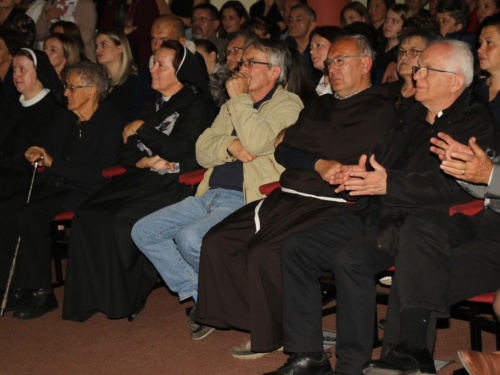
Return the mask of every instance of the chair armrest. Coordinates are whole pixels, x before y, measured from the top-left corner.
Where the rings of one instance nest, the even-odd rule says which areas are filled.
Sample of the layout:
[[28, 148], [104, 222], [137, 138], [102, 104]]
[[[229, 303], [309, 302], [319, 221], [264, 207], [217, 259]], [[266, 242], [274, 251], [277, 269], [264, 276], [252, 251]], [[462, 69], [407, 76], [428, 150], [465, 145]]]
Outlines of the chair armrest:
[[280, 188], [281, 186], [279, 181], [275, 181], [267, 184], [261, 185], [259, 188], [260, 193], [267, 196], [271, 194], [276, 188]]
[[125, 173], [126, 171], [126, 169], [124, 167], [120, 166], [116, 166], [108, 168], [107, 168], [102, 171], [102, 176], [105, 178], [112, 178], [120, 175]]
[[454, 206], [450, 207], [449, 211], [449, 215], [452, 216], [457, 213], [463, 213], [463, 214], [471, 216], [477, 213], [483, 209], [484, 205], [484, 200], [479, 200], [479, 199], [468, 203]]
[[56, 215], [53, 221], [68, 221], [73, 219], [75, 212], [76, 211], [66, 211], [68, 212], [63, 212]]
[[194, 171], [185, 173], [179, 176], [179, 182], [186, 185], [193, 186], [199, 184], [203, 179], [206, 169], [200, 169]]

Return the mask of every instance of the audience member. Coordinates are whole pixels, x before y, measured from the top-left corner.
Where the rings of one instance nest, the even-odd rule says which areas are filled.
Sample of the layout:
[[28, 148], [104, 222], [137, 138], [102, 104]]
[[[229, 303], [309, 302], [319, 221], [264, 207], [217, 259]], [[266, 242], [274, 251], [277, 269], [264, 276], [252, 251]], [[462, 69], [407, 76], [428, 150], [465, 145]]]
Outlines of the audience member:
[[0, 79], [3, 88], [0, 92], [0, 96], [8, 97], [11, 94], [15, 93], [16, 89], [14, 84], [12, 70], [12, 60], [14, 56], [22, 46], [22, 40], [20, 36], [16, 31], [0, 28]]
[[[26, 204], [27, 190], [11, 196], [0, 203], [0, 240], [2, 244], [0, 271], [2, 283], [6, 280], [14, 251], [19, 237], [21, 238], [8, 309], [14, 312], [14, 317], [20, 319], [35, 319], [59, 307], [52, 289], [51, 264], [52, 247], [48, 229], [55, 215], [61, 212], [75, 209], [106, 182], [101, 173], [102, 169], [116, 165], [116, 157], [120, 141], [120, 132], [124, 123], [121, 116], [105, 104], [100, 103], [107, 95], [107, 78], [98, 66], [89, 62], [82, 62], [69, 68], [67, 77], [65, 94], [68, 98], [68, 110], [57, 116], [52, 133], [46, 144], [34, 144], [25, 153], [26, 159], [32, 163], [36, 161], [46, 169], [36, 178], [36, 185], [32, 190], [30, 203]], [[30, 52], [31, 58], [24, 56], [25, 60], [14, 62], [16, 68], [34, 69], [40, 55]], [[14, 73], [15, 77], [21, 69]], [[21, 77], [26, 74], [20, 72]]]
[[295, 94], [300, 98], [304, 106], [308, 104], [312, 100], [318, 97], [318, 95], [307, 71], [307, 67], [300, 53], [294, 47], [287, 47], [290, 51], [292, 64], [290, 69], [285, 88], [286, 90]]
[[193, 15], [191, 20], [193, 37], [195, 39], [207, 39], [216, 45], [220, 56], [222, 55], [222, 52], [226, 50], [227, 40], [217, 37], [217, 31], [220, 25], [219, 17], [219, 13], [216, 7], [210, 4], [198, 4], [193, 11]]
[[312, 64], [311, 56], [309, 48], [311, 32], [316, 28], [316, 14], [312, 8], [304, 4], [297, 4], [292, 7], [290, 13], [288, 25], [288, 30], [289, 38], [286, 38], [290, 45], [290, 46], [296, 48], [302, 56], [306, 69], [311, 80], [314, 76], [314, 68]]
[[367, 7], [368, 13], [370, 17], [370, 21], [377, 31], [379, 36], [383, 36], [383, 27], [386, 17], [387, 11], [395, 5], [395, 0], [368, 0]]
[[280, 4], [279, 8], [284, 22], [278, 24], [282, 31], [281, 38], [281, 39], [286, 40], [288, 37], [288, 25], [291, 9], [294, 6], [298, 4], [303, 4], [307, 5], [307, 0], [277, 0], [281, 3]]
[[[335, 277], [337, 310], [336, 365], [334, 370], [338, 373], [356, 375], [362, 373], [363, 365], [371, 356], [374, 332], [375, 300], [374, 275], [394, 265], [400, 229], [409, 215], [424, 212], [447, 212], [450, 206], [467, 202], [472, 199], [454, 180], [441, 172], [439, 159], [429, 155], [429, 138], [438, 131], [448, 131], [464, 141], [474, 134], [480, 134], [480, 143], [489, 143], [495, 139], [495, 123], [484, 102], [468, 87], [473, 79], [473, 57], [467, 45], [460, 41], [435, 42], [423, 51], [414, 70], [414, 78], [417, 82], [416, 102], [391, 127], [382, 141], [372, 149], [368, 164], [366, 155], [361, 156], [358, 165], [340, 167], [329, 182], [338, 186], [336, 192], [347, 191], [352, 198], [367, 196], [354, 205], [355, 214], [347, 214], [289, 236], [281, 246], [281, 261], [284, 289], [283, 304], [285, 340], [284, 350], [293, 353], [284, 369], [307, 368], [310, 374], [320, 374], [328, 371], [330, 364], [323, 351], [321, 316], [321, 295], [317, 292], [320, 288], [318, 276], [323, 268], [331, 268]], [[413, 281], [422, 280], [422, 274], [413, 273]], [[424, 279], [431, 284], [434, 280]], [[415, 226], [419, 230], [424, 226]]]
[[476, 83], [474, 89], [481, 94], [488, 103], [498, 124], [500, 125], [500, 97], [498, 93], [500, 89], [500, 59], [498, 53], [500, 46], [500, 15], [496, 14], [486, 18], [481, 24], [479, 40], [479, 47], [478, 52], [480, 69], [488, 74], [487, 76], [479, 79]]
[[388, 10], [383, 28], [384, 28], [384, 39], [379, 45], [377, 51], [377, 57], [374, 69], [374, 76], [373, 81], [376, 85], [382, 83], [383, 76], [389, 64], [396, 61], [397, 55], [398, 37], [403, 29], [403, 25], [412, 15], [412, 11], [407, 5], [401, 4], [397, 4]]
[[429, 11], [430, 15], [435, 16], [436, 12], [436, 7], [440, 0], [430, 0], [429, 3]]
[[328, 71], [325, 67], [325, 61], [327, 57], [329, 49], [334, 41], [345, 33], [339, 27], [333, 26], [319, 26], [311, 33], [310, 52], [312, 61], [314, 68], [322, 72], [321, 78], [317, 84], [316, 91], [318, 95], [332, 94]]
[[[262, 201], [249, 204], [229, 216], [207, 233], [203, 240], [199, 279], [199, 301], [197, 320], [201, 323], [220, 328], [234, 327], [250, 332], [250, 340], [232, 349], [233, 358], [258, 358], [283, 346], [283, 330], [282, 287], [280, 263], [280, 246], [287, 235], [351, 210], [354, 205], [348, 205], [329, 183], [330, 177], [344, 160], [353, 162], [381, 138], [390, 124], [396, 117], [394, 106], [384, 97], [385, 89], [371, 86], [370, 73], [374, 53], [363, 36], [348, 36], [337, 40], [331, 47], [326, 62], [334, 95], [325, 95], [314, 100], [302, 111], [296, 124], [286, 129], [276, 140], [275, 159], [287, 169], [280, 176], [281, 189], [277, 189]], [[308, 295], [308, 301], [314, 296], [314, 292]]]
[[128, 124], [123, 130], [124, 147], [119, 152], [118, 161], [128, 172], [114, 180], [94, 195], [77, 211], [72, 224], [67, 269], [63, 314], [64, 319], [84, 321], [100, 310], [110, 319], [129, 317], [129, 321], [135, 320], [144, 309], [145, 301], [157, 280], [157, 271], [135, 246], [130, 235], [133, 224], [141, 218], [161, 208], [178, 201], [192, 194], [192, 189], [178, 182], [178, 175], [200, 168], [195, 158], [195, 141], [212, 121], [215, 113], [215, 106], [200, 93], [195, 93], [187, 84], [200, 79], [195, 58], [181, 43], [174, 41], [166, 41], [155, 51], [155, 63], [151, 69], [152, 87], [157, 93], [143, 110], [139, 119]]
[[[178, 294], [181, 301], [192, 297], [196, 303], [198, 294], [198, 274], [201, 243], [206, 232], [228, 215], [244, 205], [263, 198], [259, 190], [260, 185], [278, 180], [282, 168], [274, 160], [274, 141], [281, 130], [295, 122], [303, 106], [299, 98], [283, 89], [291, 64], [291, 56], [283, 42], [257, 38], [245, 47], [239, 73], [232, 76], [226, 83], [229, 98], [212, 126], [201, 135], [196, 144], [197, 161], [208, 170], [197, 191], [197, 197], [189, 198], [146, 217], [137, 223], [132, 230], [132, 237], [142, 252], [151, 260], [170, 289]], [[195, 311], [192, 311], [188, 324], [192, 340], [201, 340], [213, 333], [215, 328], [195, 324]]]
[[411, 10], [413, 15], [415, 15], [422, 11], [427, 12], [424, 8], [426, 4], [427, 4], [429, 0], [404, 0], [404, 4], [410, 7]]
[[497, 13], [500, 9], [500, 0], [478, 0], [477, 6], [477, 10], [478, 23], [481, 24], [486, 17], [491, 16]]
[[79, 27], [73, 22], [65, 21], [58, 21], [53, 23], [50, 29], [50, 34], [54, 34], [58, 33], [66, 35], [73, 39], [77, 46], [79, 51], [79, 57], [80, 61], [88, 61], [89, 59], [85, 52], [85, 47], [80, 31]]
[[465, 3], [469, 11], [469, 16], [467, 24], [467, 31], [474, 33], [476, 32], [478, 27], [477, 12], [476, 7], [477, 9], [477, 0], [464, 0]]
[[219, 30], [218, 36], [222, 38], [226, 38], [229, 34], [237, 32], [240, 30], [244, 30], [248, 28], [249, 20], [249, 16], [243, 4], [239, 1], [235, 1], [231, 0], [224, 3], [220, 10], [221, 26], [222, 26]]
[[265, 20], [271, 24], [277, 26], [279, 23], [284, 24], [284, 20], [280, 12], [279, 4], [283, 0], [259, 0], [252, 5], [249, 12], [251, 19], [259, 18]]
[[412, 66], [418, 66], [418, 60], [423, 50], [429, 45], [442, 39], [440, 35], [432, 30], [426, 29], [405, 28], [399, 36], [399, 40], [397, 60], [397, 81], [383, 85], [389, 89], [389, 100], [395, 104], [399, 116], [404, 113], [414, 101], [414, 97], [416, 90], [413, 79]]
[[21, 37], [24, 47], [32, 47], [34, 43], [36, 30], [34, 21], [24, 12], [20, 5], [20, 1], [16, 0], [4, 0], [0, 5], [0, 29], [8, 29], [16, 31]]
[[209, 75], [218, 71], [222, 66], [219, 62], [217, 47], [211, 41], [204, 39], [195, 40], [196, 51], [202, 56], [204, 60], [207, 67], [207, 72]]
[[61, 81], [65, 83], [66, 74], [68, 67], [80, 61], [79, 51], [77, 46], [73, 39], [64, 34], [56, 33], [57, 34], [52, 34], [45, 40], [43, 49], [49, 58], [50, 62], [56, 71]]
[[85, 54], [90, 61], [95, 61], [95, 55], [94, 36], [96, 27], [97, 17], [96, 8], [92, 0], [78, 0], [66, 6], [65, 0], [47, 0], [44, 6], [41, 14], [36, 23], [36, 41], [43, 42], [50, 35], [50, 26], [58, 21], [67, 21], [75, 23], [78, 27], [80, 31], [84, 45], [85, 50]]
[[61, 112], [63, 105], [62, 95], [63, 91], [62, 84], [59, 79], [47, 56], [43, 52], [23, 49], [14, 54], [13, 72], [13, 79], [17, 92], [21, 95], [10, 95], [0, 106], [0, 116], [2, 123], [0, 130], [0, 200], [4, 199], [14, 193], [28, 188], [32, 174], [32, 168], [29, 163], [25, 162], [24, 154], [27, 148], [35, 144], [40, 144], [51, 130], [56, 116]]
[[260, 38], [269, 39], [279, 39], [281, 34], [281, 30], [279, 26], [275, 23], [271, 23], [268, 19], [261, 17], [253, 17], [250, 21], [249, 25], [249, 29]]
[[342, 9], [341, 14], [341, 24], [343, 28], [355, 22], [362, 22], [367, 24], [371, 24], [370, 17], [367, 10], [365, 6], [358, 1], [354, 1], [347, 5]]
[[211, 2], [208, 0], [170, 0], [169, 5], [171, 13], [179, 17], [183, 22], [186, 28], [192, 26], [191, 22], [191, 18], [193, 13], [193, 8], [200, 4], [209, 3]]
[[135, 118], [131, 112], [132, 102], [137, 80], [137, 67], [132, 58], [131, 48], [124, 33], [117, 29], [99, 31], [95, 39], [96, 49], [96, 56], [98, 63], [104, 67], [110, 80], [110, 93], [106, 99], [116, 110], [122, 114], [126, 121], [130, 121]]
[[450, 39], [460, 40], [466, 42], [470, 47], [477, 61], [477, 36], [467, 31], [467, 23], [469, 16], [469, 12], [463, 0], [443, 0], [438, 3], [436, 10], [436, 17], [440, 24], [440, 32], [443, 37]]

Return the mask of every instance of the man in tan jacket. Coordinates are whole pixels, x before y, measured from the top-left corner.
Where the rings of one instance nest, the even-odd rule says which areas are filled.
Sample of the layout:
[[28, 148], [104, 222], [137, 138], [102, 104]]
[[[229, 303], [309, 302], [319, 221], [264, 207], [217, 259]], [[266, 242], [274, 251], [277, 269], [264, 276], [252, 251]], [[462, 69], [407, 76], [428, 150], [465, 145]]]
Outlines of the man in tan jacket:
[[[207, 231], [230, 214], [247, 203], [263, 198], [259, 191], [259, 186], [277, 180], [284, 169], [274, 160], [274, 141], [281, 130], [295, 123], [303, 106], [299, 97], [283, 89], [291, 64], [291, 55], [286, 46], [280, 41], [258, 39], [250, 43], [244, 50], [239, 72], [228, 79], [226, 86], [230, 99], [222, 108], [213, 125], [202, 134], [196, 143], [196, 154], [199, 164], [208, 169], [195, 197], [191, 197], [156, 212], [140, 220], [133, 228], [132, 237], [139, 248], [151, 260], [170, 289], [178, 294], [181, 301], [191, 297], [197, 302], [199, 257], [202, 239]], [[215, 328], [194, 324], [194, 308], [188, 323], [192, 331], [192, 340], [201, 340], [214, 332]]]

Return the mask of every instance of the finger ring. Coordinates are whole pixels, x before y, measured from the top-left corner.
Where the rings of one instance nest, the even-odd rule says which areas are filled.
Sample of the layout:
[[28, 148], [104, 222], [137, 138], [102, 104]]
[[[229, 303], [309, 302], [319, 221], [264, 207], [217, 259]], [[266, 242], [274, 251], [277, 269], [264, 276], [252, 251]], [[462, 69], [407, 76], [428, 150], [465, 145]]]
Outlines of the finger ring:
[[465, 175], [465, 169], [462, 170], [462, 175]]

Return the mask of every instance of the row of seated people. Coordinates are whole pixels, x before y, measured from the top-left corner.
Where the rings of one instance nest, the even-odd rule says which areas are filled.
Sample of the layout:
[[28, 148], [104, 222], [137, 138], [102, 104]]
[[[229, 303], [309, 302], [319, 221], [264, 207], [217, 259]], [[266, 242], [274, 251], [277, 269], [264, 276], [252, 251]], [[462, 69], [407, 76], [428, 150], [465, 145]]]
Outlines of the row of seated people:
[[[278, 374], [305, 366], [319, 374], [331, 373], [330, 362], [323, 354], [318, 276], [324, 267], [334, 272], [338, 290], [338, 339], [336, 372], [358, 375], [371, 354], [374, 302], [373, 275], [398, 262], [398, 268], [416, 264], [398, 244], [398, 234], [412, 245], [412, 255], [427, 248], [417, 243], [425, 236], [410, 231], [423, 226], [409, 223], [429, 213], [440, 216], [448, 207], [474, 199], [456, 183], [454, 177], [482, 184], [491, 166], [477, 144], [497, 150], [497, 125], [485, 100], [469, 87], [473, 78], [473, 57], [468, 47], [461, 42], [444, 41], [416, 31], [401, 42], [398, 60], [402, 74], [413, 74], [415, 95], [399, 115], [384, 86], [371, 86], [370, 74], [375, 54], [364, 36], [343, 36], [331, 45], [324, 63], [335, 95], [325, 95], [308, 103], [303, 111], [300, 97], [284, 89], [291, 66], [291, 52], [279, 41], [253, 40], [244, 47], [239, 71], [226, 81], [228, 100], [213, 123], [216, 108], [195, 74], [197, 61], [179, 42], [166, 42], [156, 48], [151, 87], [160, 94], [142, 112], [141, 119], [128, 124], [106, 104], [99, 104], [107, 91], [105, 76], [88, 62], [68, 69], [65, 93], [70, 111], [57, 115], [53, 135], [24, 154], [30, 163], [38, 160], [47, 168], [37, 180], [30, 205], [25, 205], [26, 190], [2, 197], [2, 278], [7, 278], [9, 261], [17, 239], [21, 234], [20, 255], [8, 308], [21, 319], [35, 318], [58, 307], [50, 286], [50, 244], [46, 234], [48, 225], [57, 212], [77, 208], [72, 230], [63, 313], [64, 318], [82, 321], [99, 311], [111, 318], [137, 318], [156, 279], [156, 268], [171, 290], [182, 299], [192, 298], [197, 302], [189, 321], [193, 339], [204, 339], [220, 328], [234, 327], [250, 331], [250, 341], [232, 349], [236, 358], [258, 357], [284, 346], [285, 351], [295, 353]], [[444, 275], [441, 263], [439, 276], [431, 274], [436, 260], [429, 258], [425, 270], [434, 284], [443, 283], [437, 303], [422, 309], [446, 314], [449, 302], [496, 289], [497, 277], [461, 277], [457, 293], [448, 295], [447, 285], [456, 282], [454, 274]], [[16, 80], [21, 91], [43, 63], [37, 52], [25, 50], [16, 59]], [[178, 174], [198, 168], [198, 164], [209, 169], [194, 198], [188, 188], [178, 185]], [[120, 162], [129, 172], [103, 187], [100, 170]], [[456, 241], [441, 249], [451, 249], [478, 237], [466, 235], [477, 227], [469, 224], [469, 232], [462, 231], [462, 237], [441, 236]], [[263, 200], [258, 186], [280, 179], [282, 188]], [[488, 54], [487, 40], [500, 37], [497, 24], [492, 24], [481, 48]], [[499, 263], [493, 258], [475, 270], [484, 276]], [[434, 149], [443, 160], [429, 154], [429, 139], [442, 131]], [[488, 229], [494, 225], [495, 206], [487, 212]], [[415, 317], [415, 299], [401, 305]], [[458, 266], [471, 265], [470, 251]], [[380, 370], [385, 363], [370, 363], [369, 369]], [[35, 102], [47, 97], [49, 90], [41, 90]], [[481, 157], [482, 174], [473, 169]], [[186, 86], [192, 83], [199, 89], [197, 94]], [[418, 278], [409, 278], [406, 283], [412, 286]], [[406, 298], [421, 298], [406, 291]], [[417, 48], [411, 44], [414, 40], [424, 44]], [[34, 99], [28, 91], [21, 99]], [[408, 340], [418, 349], [421, 342]], [[353, 205], [345, 204], [361, 196]], [[118, 153], [120, 138], [124, 145]], [[489, 242], [494, 233], [487, 232]]]

